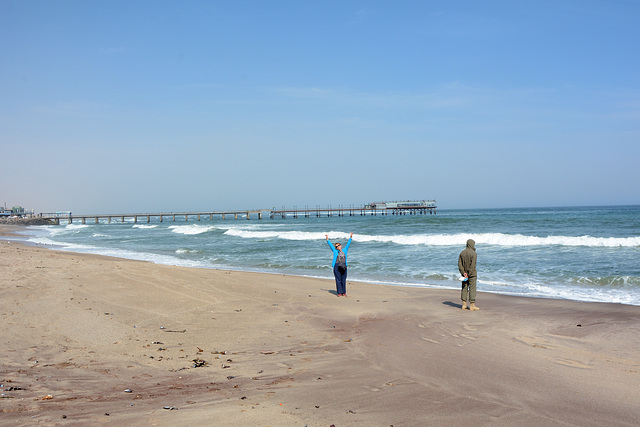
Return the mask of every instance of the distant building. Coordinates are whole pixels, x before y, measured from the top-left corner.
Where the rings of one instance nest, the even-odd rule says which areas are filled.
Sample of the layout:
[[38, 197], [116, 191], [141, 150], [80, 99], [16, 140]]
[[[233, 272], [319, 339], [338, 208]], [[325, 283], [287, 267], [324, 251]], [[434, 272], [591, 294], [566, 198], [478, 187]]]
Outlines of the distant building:
[[9, 209], [1, 207], [0, 208], [0, 218], [7, 218], [12, 216], [17, 217], [22, 217], [26, 215], [27, 213], [23, 207], [17, 206], [12, 207], [14, 208]]

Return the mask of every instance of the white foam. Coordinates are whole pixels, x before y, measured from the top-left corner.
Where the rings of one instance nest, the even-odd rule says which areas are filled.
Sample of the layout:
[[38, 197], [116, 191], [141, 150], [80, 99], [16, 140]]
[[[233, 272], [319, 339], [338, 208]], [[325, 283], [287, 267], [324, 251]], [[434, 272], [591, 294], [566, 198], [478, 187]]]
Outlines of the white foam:
[[199, 253], [203, 252], [201, 250], [197, 250], [184, 248], [180, 248], [176, 250], [175, 253], [180, 254], [188, 254]]
[[478, 282], [478, 290], [498, 294], [555, 299], [561, 299], [578, 301], [593, 302], [618, 303], [623, 304], [638, 305], [638, 302], [627, 291], [616, 289], [601, 289], [590, 287], [582, 289], [570, 286], [554, 285], [553, 286], [530, 282], [517, 285], [515, 283], [505, 283], [489, 281], [482, 282]]
[[202, 226], [195, 224], [190, 225], [172, 226], [168, 228], [173, 232], [178, 234], [191, 235], [195, 235], [204, 233], [217, 228], [214, 226]]
[[517, 234], [512, 235], [499, 233], [486, 233], [469, 236], [477, 242], [475, 243], [486, 244], [490, 244], [504, 246], [576, 246], [599, 247], [635, 247], [640, 246], [640, 237], [623, 237], [619, 238], [613, 237], [593, 237], [588, 235], [580, 236], [548, 236], [544, 237], [528, 236]]
[[325, 238], [325, 234], [320, 232], [314, 233], [310, 232], [290, 231], [254, 231], [232, 228], [234, 229], [229, 229], [223, 234], [245, 238], [256, 238], [260, 239], [277, 238], [287, 240], [316, 240]]
[[137, 224], [133, 226], [133, 228], [146, 229], [152, 229], [157, 228], [157, 225], [149, 225]]
[[70, 223], [72, 224], [67, 224], [65, 227], [65, 229], [70, 230], [81, 229], [89, 227], [89, 225], [83, 224], [78, 224]]
[[[392, 243], [402, 245], [410, 245], [455, 246], [464, 245], [469, 238], [475, 240], [476, 244], [503, 246], [576, 246], [599, 247], [635, 247], [640, 246], [640, 237], [609, 238], [586, 236], [552, 236], [542, 237], [517, 234], [489, 233], [482, 234], [439, 234], [431, 235], [427, 234], [405, 235], [372, 235], [358, 234], [352, 239], [357, 242], [369, 242]], [[277, 238], [287, 240], [317, 240], [325, 238], [325, 233], [321, 232], [286, 231], [257, 231], [238, 228], [230, 228], [224, 234], [245, 238]], [[342, 232], [329, 232], [330, 239], [347, 239], [350, 234]]]

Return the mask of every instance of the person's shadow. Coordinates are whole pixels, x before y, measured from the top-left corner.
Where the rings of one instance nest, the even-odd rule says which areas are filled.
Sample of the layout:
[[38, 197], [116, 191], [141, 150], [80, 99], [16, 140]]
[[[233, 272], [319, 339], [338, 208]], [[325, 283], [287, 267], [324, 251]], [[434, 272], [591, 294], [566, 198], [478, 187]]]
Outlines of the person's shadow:
[[451, 301], [445, 301], [441, 304], [445, 305], [459, 309], [463, 308], [461, 303], [455, 303]]
[[338, 294], [336, 290], [332, 290], [324, 289], [324, 291], [328, 292], [333, 295], [337, 296]]

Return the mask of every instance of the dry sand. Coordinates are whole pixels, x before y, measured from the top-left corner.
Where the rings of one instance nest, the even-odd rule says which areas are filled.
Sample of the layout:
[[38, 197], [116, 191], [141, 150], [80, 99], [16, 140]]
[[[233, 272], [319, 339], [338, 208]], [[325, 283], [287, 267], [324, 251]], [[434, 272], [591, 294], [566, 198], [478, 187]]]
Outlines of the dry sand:
[[348, 298], [336, 298], [334, 281], [281, 275], [182, 268], [113, 258], [61, 252], [9, 242], [0, 236], [2, 351], [0, 425], [113, 425], [372, 426], [463, 425], [486, 426], [607, 426], [640, 425], [640, 307], [478, 294], [478, 312], [461, 311], [458, 291], [395, 287], [348, 282]]

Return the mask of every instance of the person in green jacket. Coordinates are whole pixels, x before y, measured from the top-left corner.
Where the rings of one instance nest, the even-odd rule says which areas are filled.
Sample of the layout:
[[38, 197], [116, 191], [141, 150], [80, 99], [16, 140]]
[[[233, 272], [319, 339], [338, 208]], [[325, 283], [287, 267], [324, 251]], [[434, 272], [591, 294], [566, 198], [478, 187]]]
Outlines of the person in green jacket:
[[458, 265], [460, 274], [467, 279], [462, 282], [462, 288], [461, 292], [462, 306], [463, 310], [467, 308], [467, 296], [469, 301], [469, 310], [475, 311], [480, 309], [475, 305], [476, 295], [476, 289], [477, 273], [476, 266], [477, 256], [475, 248], [475, 240], [469, 239], [466, 244], [466, 248], [459, 254]]

